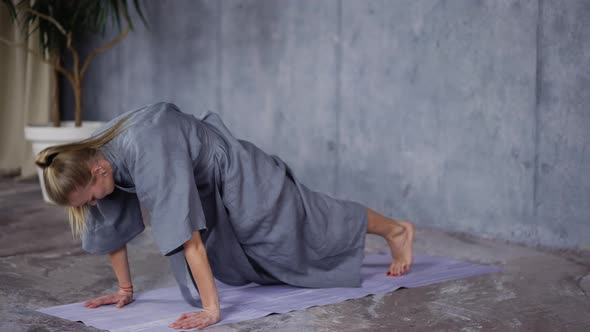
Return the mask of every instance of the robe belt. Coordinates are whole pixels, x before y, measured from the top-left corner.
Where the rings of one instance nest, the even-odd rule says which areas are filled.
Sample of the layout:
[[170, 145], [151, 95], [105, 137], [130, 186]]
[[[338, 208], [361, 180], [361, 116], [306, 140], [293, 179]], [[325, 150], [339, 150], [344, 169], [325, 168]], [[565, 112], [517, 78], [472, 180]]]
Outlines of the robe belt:
[[188, 271], [187, 267], [187, 263], [183, 250], [171, 256], [169, 256], [171, 269], [176, 280], [180, 291], [182, 296], [186, 302], [190, 305], [194, 307], [202, 307], [201, 302], [194, 297], [191, 293], [187, 281]]

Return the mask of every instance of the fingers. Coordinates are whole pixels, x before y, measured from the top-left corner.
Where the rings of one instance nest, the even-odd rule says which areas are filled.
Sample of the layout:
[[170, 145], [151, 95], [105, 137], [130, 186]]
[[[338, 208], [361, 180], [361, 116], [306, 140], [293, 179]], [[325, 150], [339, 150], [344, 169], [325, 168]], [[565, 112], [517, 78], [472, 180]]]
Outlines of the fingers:
[[169, 327], [177, 329], [191, 329], [193, 328], [202, 329], [215, 323], [219, 320], [210, 314], [205, 312], [195, 312], [193, 313], [186, 313], [180, 316], [176, 322], [172, 323]]
[[120, 308], [131, 302], [131, 299], [128, 300], [126, 297], [122, 297], [117, 295], [118, 294], [112, 294], [114, 295], [110, 295], [104, 296], [90, 300], [82, 304], [86, 307], [89, 308], [96, 308], [102, 305], [115, 304], [117, 308]]
[[203, 323], [196, 325], [195, 328], [199, 330], [203, 329], [208, 326], [214, 324], [212, 323], [204, 323], [203, 321]]
[[94, 299], [84, 303], [84, 307], [85, 306], [89, 308], [95, 308], [101, 306], [101, 305], [110, 304], [116, 303], [118, 299], [115, 297], [111, 295], [107, 296], [105, 296]]
[[84, 305], [89, 308], [94, 308], [100, 305], [101, 301], [98, 299], [94, 299], [85, 303]]

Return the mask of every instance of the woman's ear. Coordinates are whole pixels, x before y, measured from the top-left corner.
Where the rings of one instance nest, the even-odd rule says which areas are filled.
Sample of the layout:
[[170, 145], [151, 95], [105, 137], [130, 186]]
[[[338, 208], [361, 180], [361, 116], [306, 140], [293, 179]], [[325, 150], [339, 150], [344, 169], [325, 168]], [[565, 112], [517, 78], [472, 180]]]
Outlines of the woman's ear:
[[93, 177], [97, 177], [101, 175], [104, 171], [104, 169], [100, 164], [99, 162], [93, 162], [90, 167], [90, 170]]
[[97, 163], [99, 167], [99, 171], [100, 175], [104, 176], [108, 175], [108, 172], [111, 168], [109, 162], [103, 159], [97, 161]]

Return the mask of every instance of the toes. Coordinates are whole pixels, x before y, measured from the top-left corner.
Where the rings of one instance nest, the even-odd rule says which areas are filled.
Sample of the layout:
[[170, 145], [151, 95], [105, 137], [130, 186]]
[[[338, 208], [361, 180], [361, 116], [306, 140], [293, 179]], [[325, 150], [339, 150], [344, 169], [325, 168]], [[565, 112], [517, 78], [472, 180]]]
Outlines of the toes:
[[387, 276], [401, 276], [409, 272], [410, 272], [411, 266], [411, 262], [409, 263], [402, 263], [398, 264], [396, 263], [392, 263], [389, 267], [386, 273]]
[[395, 270], [395, 266], [392, 262], [392, 265], [391, 263], [386, 274], [388, 276], [394, 276]]
[[401, 265], [400, 266], [399, 271], [400, 275], [407, 273], [409, 270], [409, 265], [405, 264]]
[[409, 266], [407, 265], [393, 265], [388, 269], [387, 276], [400, 276], [409, 270]]

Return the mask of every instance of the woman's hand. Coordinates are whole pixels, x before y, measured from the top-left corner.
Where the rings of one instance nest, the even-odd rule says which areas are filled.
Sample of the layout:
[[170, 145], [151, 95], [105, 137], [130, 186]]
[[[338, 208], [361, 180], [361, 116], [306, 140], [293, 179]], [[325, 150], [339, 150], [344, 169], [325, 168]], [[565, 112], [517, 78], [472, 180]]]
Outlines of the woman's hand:
[[189, 267], [189, 271], [192, 275], [196, 283], [201, 301], [204, 309], [199, 312], [186, 313], [180, 316], [178, 320], [168, 327], [178, 329], [190, 329], [194, 328], [201, 329], [216, 323], [220, 320], [220, 306], [216, 287], [204, 244], [202, 242], [199, 231], [194, 231], [191, 239], [184, 243], [184, 253]]
[[180, 316], [178, 320], [169, 326], [169, 327], [177, 329], [190, 329], [195, 328], [199, 329], [199, 330], [216, 323], [220, 320], [220, 313], [219, 309], [205, 309], [199, 312], [185, 313]]
[[117, 293], [96, 298], [86, 302], [82, 305], [89, 308], [96, 308], [102, 305], [116, 304], [116, 308], [121, 308], [126, 305], [133, 301], [133, 292], [121, 289]]

